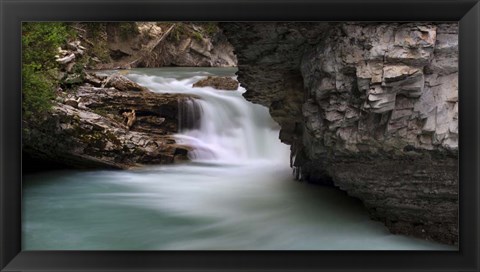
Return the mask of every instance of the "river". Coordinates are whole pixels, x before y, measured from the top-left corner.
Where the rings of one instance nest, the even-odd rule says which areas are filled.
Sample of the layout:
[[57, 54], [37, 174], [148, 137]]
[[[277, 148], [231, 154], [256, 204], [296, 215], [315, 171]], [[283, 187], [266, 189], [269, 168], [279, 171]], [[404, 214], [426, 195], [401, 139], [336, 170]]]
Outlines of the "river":
[[246, 90], [240, 87], [237, 91], [222, 91], [211, 88], [191, 88], [192, 84], [208, 75], [234, 76], [234, 68], [161, 68], [157, 69], [133, 69], [125, 75], [155, 92], [172, 93], [194, 93], [202, 98], [180, 109], [183, 122], [199, 121], [196, 126], [182, 129], [177, 136], [178, 141], [194, 146], [190, 163], [165, 166], [153, 166], [127, 171], [54, 171], [23, 175], [22, 250], [457, 250], [455, 248], [437, 243], [390, 233], [383, 224], [371, 220], [360, 202], [335, 189], [294, 181], [289, 164], [289, 148], [278, 140], [279, 126], [270, 118], [267, 108], [247, 102], [241, 95]]

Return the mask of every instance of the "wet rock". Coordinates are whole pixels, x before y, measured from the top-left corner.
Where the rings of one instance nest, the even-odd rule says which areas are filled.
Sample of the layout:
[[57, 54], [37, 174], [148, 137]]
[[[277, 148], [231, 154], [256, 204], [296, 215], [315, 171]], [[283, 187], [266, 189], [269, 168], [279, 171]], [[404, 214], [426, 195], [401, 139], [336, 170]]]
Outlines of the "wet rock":
[[108, 77], [102, 85], [102, 87], [112, 87], [124, 92], [131, 91], [145, 92], [149, 91], [148, 89], [130, 80], [126, 77], [120, 74], [116, 73]]
[[191, 149], [190, 147], [177, 145], [176, 150], [175, 148], [174, 161], [176, 163], [181, 163], [186, 162], [191, 160], [188, 157], [188, 153]]
[[[323, 184], [332, 184], [363, 201], [374, 219], [384, 222], [392, 232], [407, 234], [451, 244], [458, 244], [458, 170], [456, 166], [458, 160], [458, 23], [263, 23], [222, 23], [221, 27], [236, 51], [239, 63], [238, 80], [248, 90], [243, 94], [246, 99], [269, 107], [271, 116], [281, 125], [280, 139], [291, 146], [294, 167], [297, 178]], [[417, 188], [423, 188], [425, 193], [419, 193]]]
[[[302, 128], [302, 104], [304, 100], [304, 82], [299, 67], [306, 48], [322, 39], [327, 34], [330, 24], [326, 23], [226, 23], [220, 25], [229, 41], [234, 46], [238, 61], [239, 71], [237, 72], [238, 80], [247, 91], [242, 95], [249, 101], [269, 107], [272, 118], [282, 126], [280, 141], [290, 144], [299, 137], [297, 133]], [[319, 90], [319, 96], [323, 93], [327, 93], [331, 82], [325, 82], [322, 86], [325, 90]]]
[[[131, 88], [120, 90], [113, 88], [99, 88], [88, 85], [82, 85], [77, 88], [75, 96], [57, 100], [50, 115], [24, 123], [24, 152], [37, 160], [65, 164], [71, 167], [80, 168], [127, 168], [140, 164], [168, 164], [188, 159], [188, 146], [178, 146], [173, 135], [178, 132], [178, 107], [184, 100], [196, 98], [192, 96], [179, 94], [159, 94], [151, 92], [147, 89], [140, 92]], [[122, 114], [134, 110], [136, 114], [136, 120], [129, 130]]]
[[86, 73], [84, 79], [85, 82], [90, 84], [96, 87], [101, 87], [103, 82], [106, 78], [104, 78], [100, 77], [95, 74]]
[[239, 82], [234, 79], [230, 77], [218, 77], [208, 76], [208, 77], [197, 82], [193, 84], [193, 87], [211, 87], [220, 90], [237, 90], [239, 86]]

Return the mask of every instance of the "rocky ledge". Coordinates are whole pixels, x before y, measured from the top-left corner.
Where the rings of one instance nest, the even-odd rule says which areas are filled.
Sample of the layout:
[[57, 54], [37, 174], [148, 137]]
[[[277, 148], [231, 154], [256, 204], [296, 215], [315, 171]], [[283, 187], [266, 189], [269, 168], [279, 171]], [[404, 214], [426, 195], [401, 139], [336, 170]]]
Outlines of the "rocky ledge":
[[225, 77], [209, 76], [206, 78], [202, 79], [195, 83], [194, 83], [192, 87], [211, 87], [215, 89], [222, 90], [237, 90], [239, 86], [239, 82], [234, 79], [230, 77]]
[[[59, 93], [52, 111], [46, 116], [24, 122], [23, 147], [23, 154], [39, 163], [46, 164], [51, 163], [78, 168], [116, 168], [123, 169], [142, 164], [169, 164], [186, 160], [189, 147], [177, 143], [172, 135], [178, 131], [178, 117], [179, 107], [184, 101], [196, 98], [190, 95], [176, 94], [162, 94], [154, 93], [143, 87], [118, 74], [106, 78], [101, 78], [87, 73], [84, 77], [87, 83], [80, 86], [73, 91]], [[130, 113], [135, 110], [135, 117], [132, 121], [125, 113]], [[131, 120], [131, 126], [127, 126], [127, 119]]]
[[292, 165], [297, 179], [336, 186], [363, 201], [372, 218], [383, 222], [394, 233], [401, 233], [452, 244], [458, 244], [458, 27], [456, 23], [223, 23], [221, 27], [234, 48], [238, 61], [238, 80], [248, 91], [243, 95], [249, 100], [269, 107], [271, 115], [281, 126], [280, 139], [291, 146]]

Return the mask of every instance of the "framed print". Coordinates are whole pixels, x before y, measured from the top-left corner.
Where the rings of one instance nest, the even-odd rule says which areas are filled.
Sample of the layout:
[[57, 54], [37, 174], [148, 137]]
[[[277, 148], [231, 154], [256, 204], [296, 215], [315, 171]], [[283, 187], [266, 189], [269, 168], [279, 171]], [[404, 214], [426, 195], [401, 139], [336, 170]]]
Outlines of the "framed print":
[[244, 1], [24, 1], [2, 0], [1, 5], [1, 179], [0, 271], [208, 271], [212, 270], [419, 271], [479, 271], [479, 232], [479, 50], [480, 4], [476, 1]]

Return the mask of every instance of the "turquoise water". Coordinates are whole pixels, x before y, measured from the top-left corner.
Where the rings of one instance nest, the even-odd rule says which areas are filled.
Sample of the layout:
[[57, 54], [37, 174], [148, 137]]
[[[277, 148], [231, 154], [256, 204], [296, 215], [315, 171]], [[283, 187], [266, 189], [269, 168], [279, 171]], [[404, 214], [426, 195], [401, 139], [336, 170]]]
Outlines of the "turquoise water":
[[202, 99], [194, 102], [202, 109], [202, 123], [197, 129], [181, 131], [177, 136], [178, 140], [193, 145], [196, 151], [191, 153], [192, 163], [178, 165], [149, 167], [126, 171], [56, 171], [25, 175], [23, 182], [23, 250], [266, 250], [456, 250], [456, 248], [405, 236], [392, 234], [380, 223], [371, 220], [360, 202], [334, 189], [294, 181], [289, 166], [289, 148], [278, 141], [278, 127], [270, 118], [266, 108], [246, 102], [241, 95], [245, 91], [242, 87], [235, 91], [220, 91], [209, 88], [191, 88], [191, 84], [208, 74], [233, 76], [234, 69], [169, 68], [165, 69], [137, 69], [129, 72], [127, 76], [157, 92], [195, 93]]

